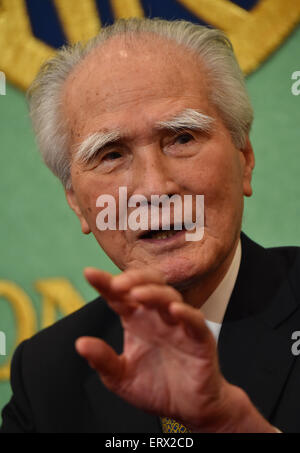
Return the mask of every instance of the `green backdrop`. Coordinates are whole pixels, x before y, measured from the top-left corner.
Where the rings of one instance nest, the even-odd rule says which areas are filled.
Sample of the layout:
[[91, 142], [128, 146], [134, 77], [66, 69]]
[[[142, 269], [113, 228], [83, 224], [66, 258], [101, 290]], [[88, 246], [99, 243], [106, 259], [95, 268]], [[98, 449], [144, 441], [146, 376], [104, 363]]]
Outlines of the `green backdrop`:
[[[101, 250], [92, 236], [87, 237], [81, 234], [78, 220], [68, 207], [64, 198], [64, 192], [59, 182], [42, 163], [36, 147], [28, 116], [24, 94], [8, 84], [6, 96], [0, 96], [0, 185], [1, 213], [0, 234], [1, 242], [0, 279], [15, 283], [24, 290], [31, 300], [38, 317], [37, 329], [41, 327], [42, 298], [33, 286], [36, 281], [44, 278], [63, 277], [70, 281], [79, 294], [87, 301], [95, 297], [96, 293], [88, 286], [81, 273], [85, 266], [97, 266], [113, 272], [118, 271]], [[255, 120], [251, 136], [256, 156], [256, 166], [253, 183], [254, 189], [253, 197], [246, 200], [243, 230], [253, 239], [265, 246], [300, 245], [299, 225], [300, 213], [300, 186], [299, 181], [300, 159], [300, 97], [291, 94], [291, 74], [300, 69], [300, 28], [297, 28], [276, 53], [246, 80], [255, 111]], [[7, 355], [12, 353], [18, 327], [12, 306], [6, 298], [0, 296], [0, 331], [4, 331], [7, 337]], [[11, 393], [9, 381], [0, 381], [0, 410], [9, 398]], [[8, 358], [0, 357], [0, 368]]]

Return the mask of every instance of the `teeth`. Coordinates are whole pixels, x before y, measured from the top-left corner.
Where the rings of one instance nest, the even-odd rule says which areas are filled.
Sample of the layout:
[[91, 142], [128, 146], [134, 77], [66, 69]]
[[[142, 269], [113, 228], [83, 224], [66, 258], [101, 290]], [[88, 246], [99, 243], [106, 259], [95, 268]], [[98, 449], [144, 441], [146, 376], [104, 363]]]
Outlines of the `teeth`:
[[179, 231], [168, 231], [161, 233], [163, 232], [153, 233], [152, 236], [153, 238], [158, 239], [166, 239], [171, 237]]

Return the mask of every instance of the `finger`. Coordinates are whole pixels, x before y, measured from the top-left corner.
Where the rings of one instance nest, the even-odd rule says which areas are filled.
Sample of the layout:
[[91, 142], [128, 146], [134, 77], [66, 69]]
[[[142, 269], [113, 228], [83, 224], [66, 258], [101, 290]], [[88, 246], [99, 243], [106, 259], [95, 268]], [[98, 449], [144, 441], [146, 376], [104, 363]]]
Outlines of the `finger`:
[[213, 337], [210, 331], [205, 322], [204, 316], [202, 314], [199, 309], [196, 309], [186, 304], [180, 304], [176, 302], [169, 305], [169, 310], [173, 317], [182, 323], [187, 334], [194, 339], [200, 342], [209, 342], [214, 341]]
[[89, 362], [90, 366], [98, 372], [104, 384], [110, 388], [115, 390], [122, 378], [124, 371], [124, 360], [122, 356], [118, 356], [114, 350], [106, 343], [102, 340], [94, 337], [81, 337], [76, 340], [75, 345], [77, 352]]
[[114, 311], [121, 316], [128, 316], [136, 309], [136, 305], [129, 300], [124, 294], [120, 294], [120, 292], [111, 288], [111, 284], [113, 277], [110, 273], [94, 268], [89, 267], [84, 270], [85, 277], [90, 284], [103, 296]]
[[169, 305], [174, 302], [183, 303], [181, 296], [176, 290], [169, 286], [165, 285], [164, 286], [160, 285], [149, 284], [142, 286], [135, 287], [129, 292], [129, 296], [134, 301], [144, 306], [149, 309], [153, 309], [157, 310], [161, 318], [168, 324], [173, 325], [178, 323], [178, 319], [173, 317], [169, 310]]
[[114, 293], [111, 288], [111, 284], [113, 277], [110, 273], [91, 267], [87, 267], [84, 271], [84, 275], [87, 280], [97, 291], [101, 293], [105, 293], [107, 296], [111, 296], [115, 295], [115, 291]]
[[135, 286], [150, 283], [165, 284], [165, 277], [155, 269], [150, 267], [146, 267], [142, 269], [133, 269], [126, 271], [121, 274], [114, 277], [112, 281], [112, 288], [115, 290], [124, 292], [128, 291]]
[[148, 306], [152, 308], [158, 308], [168, 310], [168, 306], [173, 302], [183, 303], [181, 295], [175, 289], [170, 286], [164, 285], [165, 286], [154, 284], [145, 284], [147, 285], [138, 286], [134, 287], [129, 293], [129, 297], [138, 302]]

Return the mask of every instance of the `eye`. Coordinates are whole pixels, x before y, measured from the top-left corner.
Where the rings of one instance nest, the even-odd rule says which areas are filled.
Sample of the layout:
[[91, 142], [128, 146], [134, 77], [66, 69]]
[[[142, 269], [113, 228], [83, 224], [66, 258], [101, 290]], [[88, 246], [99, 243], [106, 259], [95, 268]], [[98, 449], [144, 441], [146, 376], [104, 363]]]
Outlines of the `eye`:
[[188, 131], [183, 130], [180, 132], [178, 130], [176, 134], [172, 134], [171, 137], [168, 137], [164, 145], [165, 152], [168, 152], [175, 156], [176, 155], [183, 157], [186, 157], [195, 151], [195, 145], [197, 141], [196, 137], [192, 133]]
[[191, 141], [192, 140], [194, 140], [194, 137], [189, 133], [184, 133], [176, 137], [175, 142], [180, 143], [178, 144], [183, 145]]
[[118, 159], [122, 157], [122, 154], [120, 152], [116, 151], [112, 151], [110, 152], [109, 152], [103, 156], [102, 160], [106, 160], [111, 161], [109, 160], [114, 160]]

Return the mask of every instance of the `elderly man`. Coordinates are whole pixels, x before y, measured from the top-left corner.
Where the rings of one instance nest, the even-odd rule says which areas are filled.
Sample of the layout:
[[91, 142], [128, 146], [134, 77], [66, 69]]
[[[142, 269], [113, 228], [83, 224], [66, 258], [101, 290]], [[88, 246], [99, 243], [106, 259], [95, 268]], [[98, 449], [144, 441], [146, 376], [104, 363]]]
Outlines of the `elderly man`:
[[[298, 248], [263, 249], [241, 233], [243, 197], [252, 195], [251, 179], [254, 163], [253, 151], [248, 137], [252, 120], [252, 111], [245, 89], [243, 78], [227, 38], [219, 31], [181, 21], [139, 20], [130, 19], [106, 28], [87, 45], [64, 49], [43, 67], [29, 93], [31, 113], [40, 148], [46, 163], [64, 184], [67, 200], [79, 219], [83, 234], [92, 232], [101, 247], [123, 272], [118, 277], [93, 268], [86, 269], [85, 277], [103, 296], [21, 344], [15, 353], [12, 366], [12, 399], [3, 411], [3, 432], [158, 432], [166, 431], [274, 433], [299, 430], [298, 365], [291, 351], [291, 333], [299, 327], [299, 305], [296, 294], [300, 255]], [[98, 228], [99, 196], [105, 194], [121, 205], [119, 188], [126, 188], [127, 197], [142, 195], [146, 201], [146, 212], [151, 210], [152, 196], [192, 195], [191, 218], [196, 221], [196, 196], [204, 195], [203, 235], [196, 241], [186, 241], [186, 231], [177, 228], [178, 218], [174, 208], [168, 233], [160, 217], [157, 228], [136, 229], [120, 227], [121, 210], [115, 209], [117, 228]]]

